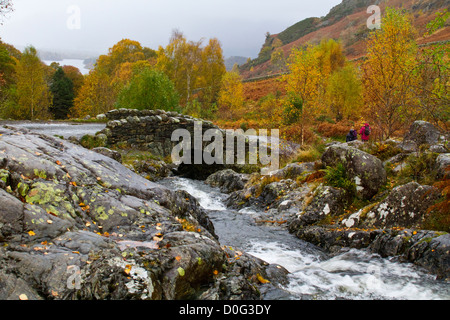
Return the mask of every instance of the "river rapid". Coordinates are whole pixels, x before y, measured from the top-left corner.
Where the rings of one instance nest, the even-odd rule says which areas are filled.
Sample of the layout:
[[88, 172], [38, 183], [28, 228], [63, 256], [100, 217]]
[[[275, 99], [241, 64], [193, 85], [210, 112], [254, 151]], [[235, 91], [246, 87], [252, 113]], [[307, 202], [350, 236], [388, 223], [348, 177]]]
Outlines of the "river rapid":
[[331, 300], [340, 299], [363, 300], [450, 300], [450, 284], [442, 281], [436, 281], [434, 276], [429, 274], [424, 270], [410, 263], [401, 263], [395, 258], [388, 259], [364, 250], [344, 249], [337, 255], [331, 256], [314, 246], [293, 236], [285, 228], [256, 224], [254, 217], [258, 214], [254, 209], [248, 208], [238, 211], [228, 209], [225, 204], [226, 195], [221, 193], [219, 189], [208, 186], [204, 182], [177, 177], [171, 177], [159, 182], [172, 190], [185, 190], [197, 199], [201, 205], [207, 212], [215, 227], [216, 233], [222, 246], [229, 246], [236, 250], [240, 250], [264, 260], [269, 263], [281, 265], [289, 271], [289, 284], [282, 286], [279, 290], [266, 292], [264, 298], [268, 300], [297, 300], [304, 299]]
[[[331, 256], [314, 246], [293, 236], [285, 228], [256, 224], [254, 217], [259, 215], [255, 209], [248, 208], [238, 211], [228, 209], [225, 204], [226, 194], [221, 193], [218, 188], [213, 188], [200, 181], [177, 177], [171, 177], [158, 182], [172, 190], [185, 190], [197, 199], [208, 214], [213, 223], [221, 245], [245, 252], [264, 260], [269, 263], [281, 265], [290, 272], [288, 276], [289, 283], [277, 289], [263, 293], [266, 300], [298, 300], [302, 299], [333, 300], [338, 299], [361, 300], [450, 300], [450, 284], [442, 281], [436, 281], [434, 276], [429, 274], [423, 269], [409, 263], [399, 263], [395, 257], [388, 259], [366, 251], [353, 249], [349, 250], [344, 249], [339, 254]], [[89, 123], [82, 124], [63, 122], [31, 122], [1, 121], [0, 125], [7, 125], [24, 128], [51, 136], [56, 135], [66, 138], [73, 136], [79, 138], [86, 134], [94, 134], [104, 128], [105, 124]]]

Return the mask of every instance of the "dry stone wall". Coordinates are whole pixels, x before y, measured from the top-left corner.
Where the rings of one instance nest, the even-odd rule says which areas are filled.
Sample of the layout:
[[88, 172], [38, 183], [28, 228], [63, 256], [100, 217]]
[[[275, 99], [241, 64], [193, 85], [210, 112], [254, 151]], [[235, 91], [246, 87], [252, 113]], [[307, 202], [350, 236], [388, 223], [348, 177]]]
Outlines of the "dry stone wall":
[[161, 110], [116, 109], [105, 114], [106, 118], [109, 120], [106, 127], [102, 132], [108, 137], [108, 144], [112, 145], [125, 144], [134, 148], [143, 150], [147, 150], [151, 152], [156, 156], [166, 157], [171, 155], [173, 147], [179, 143], [179, 141], [171, 142], [172, 133], [177, 129], [185, 129], [189, 131], [192, 137], [194, 136], [194, 123], [199, 120], [202, 124], [202, 132], [211, 129], [220, 129], [211, 122], [195, 118], [175, 112], [169, 112]]

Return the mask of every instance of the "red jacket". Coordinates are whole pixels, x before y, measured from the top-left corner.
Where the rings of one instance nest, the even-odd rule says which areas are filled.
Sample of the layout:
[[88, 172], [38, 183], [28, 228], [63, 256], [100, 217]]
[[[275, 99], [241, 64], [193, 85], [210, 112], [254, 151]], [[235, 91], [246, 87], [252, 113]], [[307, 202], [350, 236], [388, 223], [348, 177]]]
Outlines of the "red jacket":
[[361, 127], [360, 131], [360, 135], [361, 135], [363, 141], [367, 141], [369, 140], [369, 136], [365, 134], [365, 127], [368, 126], [370, 131], [371, 131], [371, 129], [369, 125], [370, 124], [365, 124], [365, 126]]

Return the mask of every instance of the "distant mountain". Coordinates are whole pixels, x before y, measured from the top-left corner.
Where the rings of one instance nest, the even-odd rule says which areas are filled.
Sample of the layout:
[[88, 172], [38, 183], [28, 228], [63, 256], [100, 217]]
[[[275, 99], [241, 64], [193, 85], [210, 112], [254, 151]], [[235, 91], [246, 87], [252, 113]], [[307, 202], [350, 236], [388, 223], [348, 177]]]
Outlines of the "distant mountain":
[[[245, 64], [240, 67], [241, 74], [245, 79], [279, 73], [279, 67], [272, 65], [270, 61], [274, 49], [282, 48], [286, 58], [293, 47], [301, 46], [307, 43], [318, 43], [325, 38], [339, 39], [343, 44], [346, 54], [349, 59], [359, 58], [365, 54], [365, 41], [370, 31], [367, 26], [367, 21], [372, 14], [367, 12], [368, 6], [377, 5], [381, 8], [382, 14], [386, 7], [402, 8], [412, 15], [412, 22], [421, 35], [423, 34], [427, 23], [436, 17], [435, 13], [449, 8], [449, 0], [343, 0], [340, 4], [332, 8], [326, 16], [320, 18], [316, 17], [307, 18], [289, 27], [285, 30], [277, 34], [268, 34], [257, 58]], [[426, 39], [418, 38], [419, 43], [447, 40], [450, 40], [450, 26], [447, 26], [434, 35]]]
[[231, 71], [231, 70], [236, 63], [239, 67], [240, 66], [246, 63], [248, 59], [248, 58], [240, 56], [231, 56], [233, 57], [226, 58], [224, 62], [225, 62], [225, 64], [227, 71]]

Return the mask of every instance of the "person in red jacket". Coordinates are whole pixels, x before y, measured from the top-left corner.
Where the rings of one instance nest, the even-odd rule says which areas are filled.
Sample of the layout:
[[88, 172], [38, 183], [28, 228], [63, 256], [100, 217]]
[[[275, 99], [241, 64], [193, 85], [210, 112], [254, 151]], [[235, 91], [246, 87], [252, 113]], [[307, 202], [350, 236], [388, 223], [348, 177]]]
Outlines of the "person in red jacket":
[[361, 127], [360, 132], [361, 137], [363, 142], [367, 142], [369, 140], [369, 136], [371, 132], [371, 129], [368, 123], [365, 123], [364, 126]]

